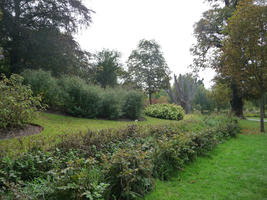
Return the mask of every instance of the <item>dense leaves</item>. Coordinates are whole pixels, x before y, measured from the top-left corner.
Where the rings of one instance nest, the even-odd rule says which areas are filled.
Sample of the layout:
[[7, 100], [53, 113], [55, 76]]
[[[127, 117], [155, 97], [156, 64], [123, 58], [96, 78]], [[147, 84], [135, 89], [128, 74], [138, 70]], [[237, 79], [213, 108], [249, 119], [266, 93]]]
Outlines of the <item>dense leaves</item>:
[[75, 67], [77, 72], [82, 67], [86, 58], [86, 52], [83, 52], [72, 36], [78, 29], [82, 25], [86, 27], [90, 24], [92, 11], [84, 6], [81, 0], [58, 0], [54, 1], [46, 0], [2, 0], [0, 3], [0, 9], [3, 13], [2, 20], [0, 26], [0, 43], [4, 50], [4, 53], [10, 65], [9, 71], [12, 73], [17, 73], [26, 68], [41, 68], [52, 71], [55, 73], [75, 73]]
[[150, 104], [152, 103], [151, 95], [155, 92], [160, 91], [160, 89], [167, 89], [169, 84], [169, 76], [170, 72], [162, 53], [159, 45], [156, 41], [152, 40], [141, 40], [138, 45], [138, 48], [135, 50], [133, 50], [128, 60], [128, 68], [129, 74], [133, 77], [131, 78], [136, 82], [139, 87], [146, 91], [149, 96]]
[[168, 179], [173, 170], [178, 170], [183, 168], [186, 163], [194, 159], [197, 155], [202, 154], [211, 149], [217, 144], [228, 138], [233, 137], [239, 132], [239, 127], [235, 120], [226, 117], [218, 116], [213, 116], [208, 118], [192, 120], [152, 127], [146, 127], [133, 125], [123, 129], [114, 129], [104, 130], [96, 132], [90, 131], [86, 134], [65, 135], [57, 146], [50, 149], [46, 152], [35, 149], [29, 152], [22, 154], [16, 158], [5, 157], [0, 160], [0, 195], [6, 199], [85, 199], [95, 199], [99, 200], [108, 199], [136, 199], [142, 196], [153, 188], [155, 178]]
[[0, 82], [0, 128], [15, 127], [23, 126], [27, 123], [31, 122], [35, 115], [37, 110], [42, 108], [41, 104], [41, 100], [40, 96], [33, 96], [33, 93], [29, 86], [23, 86], [23, 77], [16, 75], [11, 75], [9, 80], [5, 75], [1, 75]]
[[149, 105], [145, 110], [145, 114], [149, 116], [163, 119], [176, 120], [182, 120], [185, 114], [185, 113], [182, 107], [174, 104], [152, 104], [154, 105]]

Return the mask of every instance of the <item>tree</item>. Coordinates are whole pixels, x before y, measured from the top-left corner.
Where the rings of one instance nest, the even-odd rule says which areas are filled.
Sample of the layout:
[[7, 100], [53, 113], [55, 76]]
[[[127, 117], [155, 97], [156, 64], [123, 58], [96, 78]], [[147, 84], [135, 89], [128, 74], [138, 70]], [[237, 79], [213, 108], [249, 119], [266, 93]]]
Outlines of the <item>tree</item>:
[[217, 111], [221, 111], [219, 110], [224, 109], [229, 105], [230, 100], [231, 92], [230, 88], [225, 84], [221, 83], [217, 81], [212, 87], [211, 90], [211, 96], [216, 105]]
[[226, 28], [228, 35], [223, 44], [221, 59], [224, 66], [221, 70], [222, 75], [233, 77], [240, 87], [248, 93], [253, 98], [260, 97], [261, 101], [260, 109], [261, 115], [261, 132], [264, 132], [264, 95], [267, 90], [267, 18], [267, 7], [266, 2], [261, 4], [260, 1], [250, 0], [245, 0], [240, 2], [238, 8], [230, 19]]
[[50, 70], [64, 72], [76, 67], [77, 71], [82, 65], [81, 60], [84, 60], [85, 55], [71, 35], [77, 31], [82, 24], [86, 27], [90, 24], [92, 11], [84, 6], [81, 0], [5, 0], [1, 0], [0, 5], [0, 9], [2, 10], [3, 16], [0, 26], [0, 43], [4, 50], [4, 53], [9, 60], [10, 68], [10, 73], [18, 73], [24, 68], [44, 68]]
[[123, 72], [123, 70], [119, 61], [120, 56], [120, 52], [104, 49], [93, 56], [95, 60], [92, 66], [94, 74], [92, 78], [94, 82], [101, 85], [101, 87], [105, 88], [109, 86], [113, 87], [118, 84], [118, 78]]
[[174, 83], [173, 88], [168, 89], [167, 91], [170, 97], [172, 102], [178, 105], [181, 105], [186, 112], [186, 113], [190, 113], [192, 108], [192, 104], [196, 93], [197, 87], [197, 79], [192, 76], [192, 74], [188, 74], [182, 75], [180, 74], [178, 78], [178, 80], [175, 74], [174, 77]]
[[141, 40], [138, 45], [138, 48], [135, 50], [133, 50], [128, 60], [128, 71], [132, 78], [134, 82], [136, 82], [139, 87], [146, 91], [149, 96], [149, 101], [152, 105], [152, 94], [155, 92], [160, 91], [160, 89], [167, 89], [169, 85], [169, 81], [170, 77], [169, 76], [170, 72], [162, 53], [160, 47], [160, 45], [153, 40]]
[[[195, 56], [192, 67], [197, 71], [202, 68], [212, 68], [216, 70], [221, 67], [220, 59], [218, 57], [220, 54], [222, 46], [222, 42], [227, 35], [223, 30], [223, 28], [227, 22], [227, 18], [231, 17], [237, 5], [240, 0], [206, 0], [212, 4], [212, 9], [209, 10], [203, 13], [203, 17], [195, 24], [194, 29], [194, 34], [197, 39], [197, 43], [191, 49], [192, 54]], [[244, 95], [238, 86], [238, 85], [231, 77], [228, 77], [228, 82], [230, 86], [232, 91], [230, 103], [231, 105], [231, 112], [235, 115], [239, 117], [244, 118], [243, 113], [243, 101], [242, 99]]]

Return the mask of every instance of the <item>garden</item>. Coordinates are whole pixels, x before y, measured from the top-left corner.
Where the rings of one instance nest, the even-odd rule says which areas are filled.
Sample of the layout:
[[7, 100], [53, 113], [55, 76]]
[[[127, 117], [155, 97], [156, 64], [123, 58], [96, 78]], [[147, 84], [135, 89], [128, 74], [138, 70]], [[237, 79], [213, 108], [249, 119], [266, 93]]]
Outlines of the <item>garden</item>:
[[[210, 7], [194, 25], [194, 36], [197, 42], [190, 48], [192, 61], [187, 74], [176, 74], [169, 68], [160, 44], [154, 39], [141, 39], [125, 61], [121, 62], [125, 55], [118, 51], [104, 48], [95, 52], [82, 49], [77, 39], [79, 31], [90, 26], [95, 12], [84, 1], [78, 0], [12, 0], [2, 0], [0, 4], [0, 200], [142, 200], [185, 200], [190, 199], [213, 200], [263, 200], [267, 198], [267, 136], [264, 128], [267, 121], [265, 117], [267, 84], [266, 57], [266, 2], [254, 0], [208, 1]], [[209, 86], [200, 76], [200, 70], [208, 68], [214, 70], [216, 74]], [[177, 66], [182, 66], [183, 59], [176, 59]]]

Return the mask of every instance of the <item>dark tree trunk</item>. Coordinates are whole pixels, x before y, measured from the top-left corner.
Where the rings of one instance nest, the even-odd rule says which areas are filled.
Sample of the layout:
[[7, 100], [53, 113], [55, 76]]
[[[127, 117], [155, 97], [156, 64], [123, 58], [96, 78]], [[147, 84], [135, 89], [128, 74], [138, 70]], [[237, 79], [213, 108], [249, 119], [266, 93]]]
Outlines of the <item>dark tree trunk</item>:
[[264, 117], [265, 113], [264, 104], [265, 104], [264, 99], [264, 93], [263, 93], [260, 100], [260, 130], [263, 134], [264, 132]]
[[232, 88], [232, 94], [230, 103], [231, 105], [231, 114], [233, 114], [233, 115], [243, 119], [245, 118], [243, 114], [243, 101], [242, 96], [238, 90], [237, 86], [235, 85], [237, 84], [232, 83], [231, 90]]
[[153, 93], [149, 92], [149, 102], [151, 106], [152, 104], [152, 94]]

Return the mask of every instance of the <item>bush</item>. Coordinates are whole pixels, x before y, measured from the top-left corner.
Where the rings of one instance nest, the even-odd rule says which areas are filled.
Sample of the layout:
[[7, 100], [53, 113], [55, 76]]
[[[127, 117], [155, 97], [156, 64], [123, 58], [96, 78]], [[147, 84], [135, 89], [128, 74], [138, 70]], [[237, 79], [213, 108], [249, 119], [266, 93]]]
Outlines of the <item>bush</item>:
[[104, 91], [101, 91], [102, 95], [99, 97], [101, 98], [99, 108], [98, 117], [102, 118], [113, 119], [119, 119], [117, 118], [121, 117], [121, 97], [116, 90], [112, 89], [106, 89], [104, 93]]
[[163, 119], [176, 120], [182, 120], [185, 114], [185, 113], [182, 107], [174, 104], [155, 104], [148, 106], [145, 110], [145, 114], [149, 116]]
[[61, 97], [61, 90], [58, 85], [57, 80], [56, 78], [52, 77], [51, 73], [46, 71], [40, 70], [29, 70], [29, 69], [24, 71], [20, 74], [24, 77], [24, 84], [29, 85], [30, 85], [31, 88], [34, 94], [35, 95], [39, 95], [43, 98], [43, 103], [48, 104], [51, 109], [55, 109], [58, 110], [63, 104], [63, 100]]
[[23, 77], [13, 74], [9, 79], [2, 75], [0, 81], [0, 128], [15, 127], [20, 127], [32, 121], [36, 114], [37, 109], [41, 107], [41, 98], [33, 96], [33, 93], [30, 87], [22, 85], [23, 81]]
[[74, 116], [91, 118], [95, 118], [97, 115], [99, 111], [100, 101], [101, 101], [99, 91], [101, 92], [101, 88], [94, 86], [90, 86], [83, 80], [77, 77], [76, 77], [65, 76], [58, 80], [60, 87], [61, 87], [63, 91], [64, 107], [64, 111]]
[[47, 104], [51, 109], [64, 112], [73, 116], [91, 118], [95, 118], [97, 117], [109, 119], [116, 119], [123, 118], [136, 119], [140, 117], [143, 106], [143, 93], [132, 90], [129, 91], [121, 88], [108, 88], [104, 89], [97, 86], [91, 86], [82, 79], [74, 76], [64, 76], [59, 79], [52, 77], [51, 73], [40, 70], [25, 70], [22, 74], [25, 78], [24, 83], [30, 85], [34, 93], [42, 96], [45, 104]]
[[99, 132], [90, 131], [86, 134], [74, 135], [65, 135], [57, 146], [50, 149], [45, 153], [37, 150], [25, 153], [16, 158], [3, 158], [0, 162], [0, 195], [4, 197], [11, 195], [10, 199], [97, 199], [101, 200], [106, 199], [135, 199], [141, 197], [146, 193], [153, 188], [154, 179], [159, 178], [164, 180], [168, 179], [174, 170], [181, 170], [187, 162], [191, 161], [199, 155], [211, 150], [217, 144], [239, 133], [240, 129], [236, 120], [229, 118], [215, 115], [210, 117], [186, 120], [174, 123], [151, 127], [133, 125], [122, 129], [112, 129], [97, 131]]
[[133, 90], [128, 92], [127, 92], [125, 96], [124, 97], [124, 102], [122, 106], [122, 108], [123, 116], [126, 118], [133, 119], [137, 119], [141, 116], [141, 112], [143, 108], [144, 104], [143, 96], [141, 92], [138, 92]]

